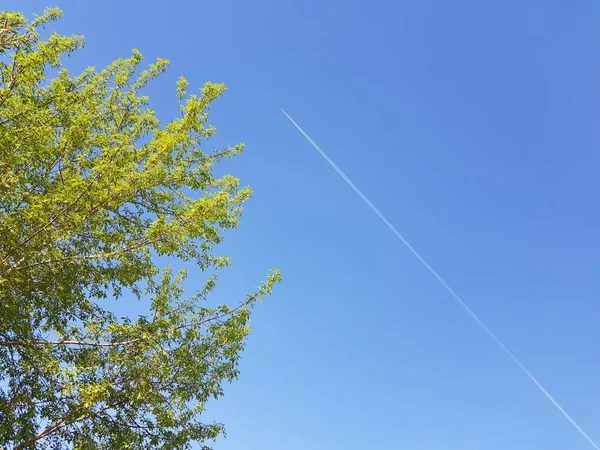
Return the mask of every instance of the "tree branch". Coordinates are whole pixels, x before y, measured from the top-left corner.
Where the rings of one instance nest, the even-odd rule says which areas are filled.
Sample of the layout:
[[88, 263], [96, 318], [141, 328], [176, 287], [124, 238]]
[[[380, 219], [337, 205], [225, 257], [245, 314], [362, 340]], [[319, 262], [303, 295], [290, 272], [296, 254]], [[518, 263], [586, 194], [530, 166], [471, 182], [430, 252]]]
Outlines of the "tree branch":
[[43, 340], [21, 341], [14, 340], [8, 341], [0, 341], [0, 347], [22, 347], [30, 345], [63, 345], [68, 346], [73, 345], [77, 346], [100, 347], [116, 347], [129, 345], [143, 340], [143, 338], [137, 338], [129, 340], [110, 343], [95, 342], [72, 340], [67, 340], [49, 341]]
[[[153, 336], [130, 339], [125, 341], [111, 342], [95, 342], [75, 340], [59, 340], [55, 341], [39, 340], [25, 341], [17, 340], [0, 341], [0, 347], [23, 347], [29, 345], [54, 345], [92, 347], [116, 347], [129, 345], [152, 338]], [[247, 302], [242, 302], [237, 307], [230, 310], [228, 312], [219, 314], [215, 316], [195, 321], [187, 322], [165, 330], [169, 332], [177, 331], [195, 326], [200, 326], [212, 322], [217, 321], [231, 315], [246, 305]]]
[[158, 242], [158, 239], [152, 241], [144, 239], [128, 247], [110, 252], [90, 255], [78, 255], [46, 260], [36, 263], [13, 267], [5, 273], [8, 273], [14, 270], [16, 271], [36, 267], [43, 265], [64, 262], [68, 261], [83, 260], [106, 259], [111, 258], [120, 254], [131, 252]]
[[92, 413], [88, 415], [83, 415], [70, 422], [64, 417], [55, 422], [39, 433], [33, 436], [22, 443], [15, 447], [15, 450], [23, 450], [29, 447], [36, 442], [50, 435], [64, 427], [88, 419], [93, 418], [101, 414], [110, 408], [107, 406], [95, 412], [92, 411]]

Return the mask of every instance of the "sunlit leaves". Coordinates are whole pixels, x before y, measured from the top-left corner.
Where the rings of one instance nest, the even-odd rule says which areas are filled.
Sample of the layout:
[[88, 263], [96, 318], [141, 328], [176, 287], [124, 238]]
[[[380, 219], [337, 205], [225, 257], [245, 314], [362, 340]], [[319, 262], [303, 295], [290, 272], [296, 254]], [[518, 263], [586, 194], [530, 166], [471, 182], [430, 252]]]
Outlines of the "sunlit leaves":
[[[81, 37], [52, 34], [42, 41], [39, 28], [62, 15], [59, 9], [50, 9], [29, 23], [21, 14], [0, 13], [0, 447], [26, 448], [35, 445], [69, 449], [124, 448], [187, 448], [191, 441], [209, 442], [223, 432], [223, 425], [202, 423], [199, 418], [208, 400], [222, 395], [222, 383], [237, 378], [237, 363], [248, 333], [251, 309], [281, 280], [278, 272], [272, 272], [256, 291], [232, 306], [207, 307], [206, 298], [215, 288], [216, 276], [207, 276], [204, 287], [191, 296], [183, 289], [186, 273], [156, 266], [157, 254], [192, 262], [191, 271], [212, 270], [229, 265], [229, 258], [212, 255], [212, 248], [223, 239], [223, 230], [235, 228], [251, 191], [232, 176], [214, 177], [214, 165], [243, 151], [242, 144], [208, 152], [203, 145], [216, 131], [209, 123], [208, 108], [225, 92], [224, 84], [206, 83], [196, 95], [188, 92], [189, 83], [182, 76], [176, 84], [176, 96], [180, 102], [181, 116], [161, 125], [142, 90], [167, 69], [169, 62], [161, 58], [144, 68], [142, 54], [136, 50], [99, 71], [92, 67], [74, 75], [62, 66], [61, 58], [84, 45]], [[150, 312], [145, 316], [118, 318], [103, 306], [107, 297], [131, 302], [127, 293], [142, 299]]]

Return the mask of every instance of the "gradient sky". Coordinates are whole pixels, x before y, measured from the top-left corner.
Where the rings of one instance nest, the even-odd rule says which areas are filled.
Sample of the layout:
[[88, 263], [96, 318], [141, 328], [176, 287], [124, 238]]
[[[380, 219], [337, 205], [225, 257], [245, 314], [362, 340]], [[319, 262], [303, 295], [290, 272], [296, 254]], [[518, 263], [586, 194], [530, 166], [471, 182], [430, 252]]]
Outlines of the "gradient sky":
[[[177, 113], [173, 82], [183, 73], [195, 88], [207, 80], [227, 82], [230, 91], [212, 110], [212, 122], [221, 130], [209, 147], [245, 141], [247, 152], [221, 169], [237, 175], [256, 190], [237, 231], [230, 233], [220, 251], [233, 257], [233, 266], [221, 275], [220, 300], [232, 302], [256, 285], [271, 267], [280, 268], [286, 281], [255, 312], [253, 332], [241, 362], [241, 379], [226, 389], [226, 397], [210, 406], [206, 417], [228, 425], [228, 439], [216, 442], [215, 449], [307, 450], [343, 449], [472, 450], [571, 450], [592, 448], [308, 144], [279, 111], [282, 106], [370, 198], [596, 441], [600, 441], [600, 238], [600, 175], [600, 4], [596, 1], [430, 1], [179, 1], [64, 1], [65, 18], [50, 29], [86, 35], [86, 49], [67, 60], [68, 67], [101, 66], [137, 47], [150, 61], [158, 56], [171, 59], [172, 69], [148, 90], [160, 117], [167, 119]], [[47, 1], [2, 1], [2, 8], [40, 13]], [[120, 303], [116, 309], [133, 314], [139, 305]], [[192, 273], [190, 288], [199, 279]]]

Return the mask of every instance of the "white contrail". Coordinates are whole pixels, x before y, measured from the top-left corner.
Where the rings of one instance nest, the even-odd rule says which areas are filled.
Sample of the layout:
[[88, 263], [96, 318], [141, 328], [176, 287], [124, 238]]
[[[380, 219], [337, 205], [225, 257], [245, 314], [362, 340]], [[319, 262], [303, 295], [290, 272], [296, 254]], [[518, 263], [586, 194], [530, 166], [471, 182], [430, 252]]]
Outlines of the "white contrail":
[[527, 376], [570, 423], [596, 450], [600, 450], [600, 448], [592, 439], [574, 420], [534, 376], [471, 309], [462, 299], [444, 280], [407, 240], [344, 173], [328, 156], [287, 113], [283, 108], [282, 111], [289, 120], [308, 141], [373, 211], [421, 263], [439, 282], [471, 317], [513, 361]]

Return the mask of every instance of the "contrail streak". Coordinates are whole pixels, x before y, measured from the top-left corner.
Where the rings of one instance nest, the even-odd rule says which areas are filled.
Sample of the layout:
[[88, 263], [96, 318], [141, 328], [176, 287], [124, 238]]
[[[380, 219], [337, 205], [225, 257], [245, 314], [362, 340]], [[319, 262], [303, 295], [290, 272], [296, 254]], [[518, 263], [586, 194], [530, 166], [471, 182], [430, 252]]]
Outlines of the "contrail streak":
[[283, 113], [289, 120], [308, 141], [359, 196], [420, 262], [448, 292], [460, 305], [468, 314], [492, 339], [512, 360], [526, 375], [556, 408], [570, 423], [596, 450], [600, 450], [600, 448], [592, 439], [575, 421], [543, 386], [537, 379], [520, 361], [502, 342], [461, 298], [444, 280], [408, 241], [344, 173], [328, 156], [286, 112], [282, 109]]

